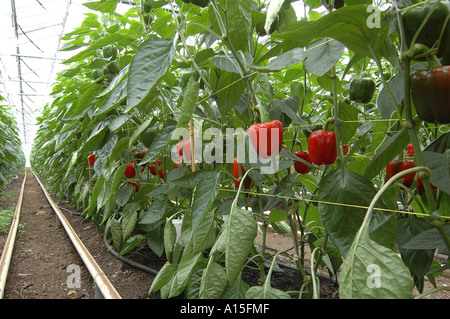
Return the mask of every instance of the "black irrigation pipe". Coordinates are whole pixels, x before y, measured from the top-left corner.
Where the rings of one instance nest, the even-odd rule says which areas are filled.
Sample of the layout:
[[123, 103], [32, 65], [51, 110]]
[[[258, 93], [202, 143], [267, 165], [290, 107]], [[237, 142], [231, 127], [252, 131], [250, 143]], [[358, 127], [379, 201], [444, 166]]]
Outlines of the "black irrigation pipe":
[[[104, 239], [104, 243], [108, 250], [112, 255], [126, 264], [140, 270], [155, 276], [158, 275], [158, 271], [139, 263], [133, 261], [129, 259], [122, 256], [117, 256], [120, 254], [114, 250], [108, 243], [106, 238], [106, 234], [104, 234], [103, 239]], [[322, 280], [326, 281], [332, 284], [336, 287], [340, 286], [337, 281], [331, 278], [317, 274], [315, 276]], [[281, 268], [288, 269], [294, 271], [301, 271], [296, 267], [288, 264], [277, 262], [277, 265]], [[73, 215], [81, 216], [81, 213], [76, 213], [61, 207], [58, 208], [65, 211]], [[312, 274], [306, 270], [306, 274], [310, 275]]]
[[155, 276], [158, 275], [158, 271], [146, 266], [131, 260], [122, 256], [117, 256], [119, 255], [108, 243], [106, 239], [106, 234], [104, 234], [103, 239], [104, 237], [104, 242], [110, 253], [115, 257], [128, 265]]

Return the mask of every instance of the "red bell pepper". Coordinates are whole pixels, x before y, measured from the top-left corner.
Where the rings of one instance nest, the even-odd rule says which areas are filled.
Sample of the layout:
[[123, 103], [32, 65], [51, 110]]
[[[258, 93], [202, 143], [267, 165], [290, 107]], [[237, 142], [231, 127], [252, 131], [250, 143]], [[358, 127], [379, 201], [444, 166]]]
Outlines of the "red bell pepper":
[[[311, 167], [299, 161], [294, 161], [294, 166], [296, 171], [301, 174], [306, 174], [310, 172], [311, 171]], [[293, 153], [298, 157], [301, 158], [309, 163], [312, 163], [310, 155], [308, 151], [298, 151]]]
[[312, 133], [308, 139], [308, 149], [311, 159], [314, 164], [320, 165], [324, 164], [329, 165], [333, 164], [336, 160], [337, 156], [336, 146], [335, 133], [333, 132], [327, 132], [323, 130], [317, 130]]
[[281, 151], [283, 140], [283, 126], [281, 122], [277, 120], [275, 120], [265, 123], [259, 123], [251, 125], [248, 130], [250, 139], [252, 144], [256, 151], [259, 156], [266, 159], [277, 155]]
[[[396, 174], [407, 169], [415, 167], [415, 162], [412, 160], [404, 160], [394, 159], [388, 164], [386, 168], [387, 178], [389, 179]], [[414, 172], [403, 176], [403, 185], [409, 188], [413, 183], [415, 178], [416, 173]]]

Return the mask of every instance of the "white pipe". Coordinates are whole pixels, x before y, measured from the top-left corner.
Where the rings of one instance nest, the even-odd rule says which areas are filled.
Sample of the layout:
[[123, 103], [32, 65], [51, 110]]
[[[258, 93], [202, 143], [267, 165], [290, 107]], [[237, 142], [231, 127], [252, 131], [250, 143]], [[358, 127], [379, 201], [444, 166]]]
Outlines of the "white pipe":
[[19, 195], [19, 199], [15, 210], [15, 214], [13, 220], [11, 224], [9, 233], [4, 248], [0, 261], [0, 299], [3, 299], [4, 295], [4, 291], [8, 274], [11, 259], [18, 227], [20, 214], [22, 203], [24, 189], [27, 176], [25, 172], [23, 181]]

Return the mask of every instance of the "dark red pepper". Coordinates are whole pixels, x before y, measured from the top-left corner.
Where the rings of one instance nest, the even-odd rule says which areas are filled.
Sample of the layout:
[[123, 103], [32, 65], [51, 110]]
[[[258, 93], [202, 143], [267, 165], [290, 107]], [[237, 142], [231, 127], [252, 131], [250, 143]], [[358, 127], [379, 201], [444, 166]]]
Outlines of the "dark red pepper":
[[[158, 173], [157, 173], [155, 165], [149, 165], [149, 169], [151, 174], [156, 176], [158, 174], [162, 180], [163, 178], [164, 180], [164, 169], [162, 168], [158, 170]], [[157, 162], [158, 168], [161, 167], [161, 161], [159, 159], [155, 159], [156, 164]]]
[[131, 164], [128, 164], [124, 173], [124, 174], [127, 178], [131, 178], [135, 177], [136, 173], [134, 163], [129, 163]]
[[[415, 162], [412, 160], [405, 160], [393, 159], [386, 167], [387, 178], [390, 179], [396, 174], [407, 169], [415, 167]], [[403, 185], [409, 188], [413, 183], [415, 178], [416, 173], [415, 172], [406, 175], [402, 177], [403, 179]]]
[[135, 194], [136, 193], [138, 192], [140, 188], [138, 183], [130, 181], [129, 180], [128, 184], [133, 185], [135, 190]]
[[[243, 166], [238, 164], [237, 157], [234, 159], [233, 168], [233, 174], [234, 178], [233, 181], [237, 189], [240, 185], [240, 181], [242, 177], [246, 172], [246, 171]], [[254, 184], [251, 178], [247, 175], [244, 181], [244, 187], [245, 189], [249, 189], [253, 187], [255, 185]], [[239, 168], [240, 165], [240, 170]]]
[[281, 122], [277, 120], [275, 120], [265, 123], [260, 123], [251, 125], [248, 131], [251, 142], [257, 153], [257, 154], [263, 158], [269, 158], [276, 155], [281, 151], [283, 140], [283, 126]]
[[93, 166], [95, 162], [96, 157], [95, 154], [93, 154], [89, 156], [88, 159], [87, 165], [89, 166]]
[[327, 132], [323, 130], [317, 130], [312, 133], [308, 139], [308, 149], [311, 159], [312, 163], [319, 165], [325, 164], [326, 165], [330, 165], [336, 161], [337, 155], [336, 147], [335, 132]]
[[[424, 186], [422, 180], [419, 178], [417, 178], [417, 184], [416, 186], [418, 194], [421, 195], [423, 194], [425, 190], [424, 191]], [[431, 189], [435, 189], [436, 187], [432, 184], [430, 182]]]
[[[301, 174], [306, 174], [310, 172], [311, 171], [311, 167], [299, 161], [294, 161], [294, 166], [296, 171]], [[293, 154], [309, 163], [312, 163], [310, 155], [308, 151], [298, 151], [293, 153]]]

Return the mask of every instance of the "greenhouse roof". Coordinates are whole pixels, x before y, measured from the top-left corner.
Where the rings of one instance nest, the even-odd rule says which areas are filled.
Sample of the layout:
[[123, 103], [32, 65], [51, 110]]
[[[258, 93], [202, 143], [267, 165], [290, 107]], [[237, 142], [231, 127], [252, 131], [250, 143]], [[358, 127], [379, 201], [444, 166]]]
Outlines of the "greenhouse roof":
[[89, 9], [82, 5], [89, 0], [11, 0], [2, 2], [0, 6], [0, 38], [2, 45], [0, 49], [0, 94], [7, 100], [7, 104], [13, 107], [13, 112], [16, 117], [19, 128], [25, 154], [28, 158], [37, 129], [36, 124], [36, 117], [40, 116], [40, 111], [44, 105], [52, 100], [50, 94], [52, 86], [56, 79], [56, 75], [65, 67], [60, 63], [77, 52], [71, 51], [57, 51], [62, 45], [61, 36], [69, 32], [80, 25]]

